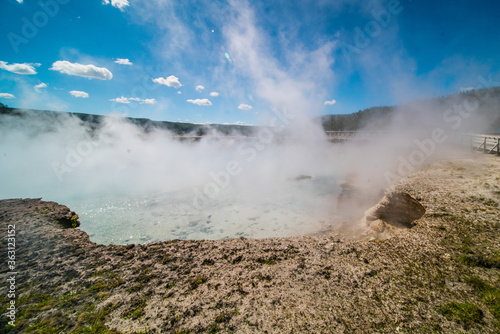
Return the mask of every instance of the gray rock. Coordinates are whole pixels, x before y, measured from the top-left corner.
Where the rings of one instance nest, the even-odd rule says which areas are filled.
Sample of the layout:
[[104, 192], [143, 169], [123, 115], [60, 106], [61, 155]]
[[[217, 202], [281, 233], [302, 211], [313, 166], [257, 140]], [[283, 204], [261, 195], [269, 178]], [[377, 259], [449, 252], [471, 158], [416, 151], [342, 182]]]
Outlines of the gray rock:
[[421, 217], [425, 214], [426, 210], [419, 202], [408, 194], [403, 192], [390, 192], [377, 204], [365, 212], [365, 215], [363, 219], [366, 225], [379, 232], [383, 232], [385, 228], [385, 223], [398, 227], [404, 227], [409, 228], [413, 227], [413, 222]]

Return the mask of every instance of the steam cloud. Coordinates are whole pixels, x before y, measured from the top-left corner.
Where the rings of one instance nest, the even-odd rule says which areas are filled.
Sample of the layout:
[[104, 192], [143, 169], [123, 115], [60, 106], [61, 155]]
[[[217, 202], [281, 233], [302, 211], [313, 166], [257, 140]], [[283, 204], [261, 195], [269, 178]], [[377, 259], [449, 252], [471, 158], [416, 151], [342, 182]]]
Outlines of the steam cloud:
[[[0, 166], [0, 198], [27, 197], [41, 197], [69, 205], [84, 218], [82, 226], [98, 241], [123, 243], [180, 238], [205, 238], [290, 236], [315, 232], [331, 224], [351, 223], [380, 197], [384, 190], [399, 178], [435, 159], [443, 158], [449, 150], [445, 142], [463, 114], [452, 110], [446, 114], [427, 112], [410, 119], [407, 105], [405, 110], [392, 119], [384, 129], [392, 131], [368, 141], [356, 141], [340, 144], [329, 143], [322, 131], [296, 134], [296, 115], [275, 111], [268, 127], [256, 127], [252, 137], [246, 138], [235, 132], [226, 137], [214, 131], [203, 137], [199, 142], [181, 141], [166, 130], [154, 129], [149, 132], [119, 116], [108, 116], [97, 129], [68, 114], [31, 116], [2, 115], [0, 119], [0, 152], [3, 162]], [[339, 202], [339, 197], [346, 182], [356, 191]], [[136, 238], [133, 234], [140, 230], [155, 231], [153, 236]], [[113, 239], [113, 235], [131, 229], [136, 232], [123, 232], [131, 235]], [[87, 225], [94, 216], [99, 226]], [[462, 110], [473, 112], [473, 103]], [[316, 127], [311, 121], [306, 130]], [[207, 229], [206, 224], [213, 223], [212, 229]], [[162, 229], [154, 230], [153, 223]]]
[[[55, 118], [3, 116], [1, 122], [0, 146], [3, 162], [0, 168], [1, 198], [26, 197], [39, 197], [64, 203], [85, 217], [89, 201], [103, 202], [118, 199], [122, 200], [143, 198], [160, 199], [161, 208], [156, 208], [160, 215], [173, 210], [187, 218], [186, 225], [201, 217], [223, 220], [223, 216], [232, 215], [235, 222], [247, 229], [247, 220], [261, 224], [257, 218], [268, 207], [268, 216], [276, 217], [273, 206], [278, 206], [283, 218], [282, 222], [268, 221], [269, 228], [279, 229], [278, 235], [289, 235], [305, 233], [318, 228], [319, 221], [329, 217], [335, 200], [336, 180], [331, 178], [334, 156], [325, 143], [313, 150], [307, 145], [277, 141], [285, 131], [286, 115], [279, 115], [281, 119], [276, 118], [273, 128], [260, 128], [252, 139], [222, 138], [215, 132], [204, 137], [200, 142], [180, 141], [165, 130], [155, 130], [149, 133], [119, 117], [107, 117], [101, 127], [93, 130], [76, 118], [62, 114]], [[286, 231], [288, 211], [292, 208], [298, 212], [307, 207], [315, 221], [301, 221], [297, 228]], [[236, 237], [239, 230], [220, 232], [221, 225], [216, 234], [197, 237], [210, 238]], [[300, 181], [294, 180], [301, 175], [310, 175], [316, 179]], [[155, 236], [160, 239], [176, 238], [170, 233]], [[101, 221], [102, 225], [110, 225], [109, 215], [105, 222]], [[268, 231], [258, 232], [263, 236], [268, 236]], [[88, 228], [84, 219], [82, 229]], [[246, 236], [257, 236], [247, 231]], [[312, 199], [319, 199], [318, 203], [312, 203]]]
[[[336, 145], [329, 143], [319, 121], [315, 121], [311, 111], [321, 110], [325, 103], [334, 105], [334, 100], [323, 102], [328, 95], [322, 87], [322, 81], [333, 76], [331, 68], [334, 43], [324, 45], [316, 50], [290, 53], [289, 64], [282, 64], [272, 57], [263, 33], [255, 25], [255, 14], [246, 2], [231, 2], [232, 17], [223, 30], [234, 72], [248, 79], [255, 92], [255, 98], [268, 103], [270, 112], [262, 114], [261, 123], [267, 126], [256, 128], [252, 138], [239, 138], [237, 133], [223, 138], [216, 131], [206, 135], [198, 142], [180, 141], [166, 130], [152, 130], [148, 132], [120, 117], [108, 116], [99, 128], [90, 127], [79, 119], [68, 115], [27, 117], [2, 115], [0, 119], [0, 168], [0, 198], [25, 197], [41, 197], [67, 204], [85, 218], [100, 217], [99, 227], [86, 227], [85, 220], [81, 227], [95, 233], [129, 233], [128, 237], [100, 240], [104, 242], [133, 242], [144, 241], [134, 234], [148, 230], [158, 231], [157, 239], [186, 238], [220, 238], [242, 236], [262, 237], [296, 235], [315, 232], [329, 224], [340, 224], [353, 221], [380, 198], [382, 192], [399, 178], [433, 160], [445, 157], [448, 151], [446, 144], [454, 131], [465, 131], [464, 124], [470, 121], [477, 107], [473, 101], [457, 101], [458, 108], [444, 108], [438, 104], [409, 104], [391, 118], [374, 119], [367, 124], [367, 130], [386, 131], [385, 135]], [[107, 69], [58, 61], [52, 68], [68, 74], [105, 79], [113, 77]], [[176, 88], [183, 86], [176, 76], [153, 78], [156, 83]], [[339, 201], [345, 182], [357, 191]], [[191, 103], [205, 106], [212, 105], [208, 99], [189, 99]], [[100, 215], [100, 210], [109, 212], [104, 221]], [[123, 222], [133, 213], [128, 226]], [[122, 104], [134, 99], [122, 97]], [[482, 124], [479, 119], [475, 119], [478, 129]]]

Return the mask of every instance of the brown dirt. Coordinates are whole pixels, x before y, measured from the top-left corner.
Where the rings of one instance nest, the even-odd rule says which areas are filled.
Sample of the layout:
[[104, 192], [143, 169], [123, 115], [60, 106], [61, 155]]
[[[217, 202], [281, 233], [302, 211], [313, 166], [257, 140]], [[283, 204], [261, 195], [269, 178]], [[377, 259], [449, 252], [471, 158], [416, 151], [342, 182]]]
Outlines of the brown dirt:
[[[0, 200], [1, 282], [7, 281], [7, 225], [16, 225], [16, 328], [7, 325], [5, 314], [0, 319], [0, 332], [41, 333], [335, 333], [395, 333], [399, 332], [498, 333], [500, 329], [500, 233], [500, 158], [476, 154], [436, 163], [401, 180], [395, 189], [407, 192], [423, 204], [427, 211], [412, 229], [387, 229], [382, 235], [366, 229], [360, 239], [341, 239], [333, 232], [325, 235], [254, 240], [240, 239], [217, 241], [180, 241], [158, 242], [145, 245], [107, 246], [92, 243], [84, 231], [64, 227], [57, 223], [58, 210], [67, 214], [68, 208], [36, 199]], [[6, 313], [8, 284], [2, 283], [0, 287], [0, 306], [2, 313]]]

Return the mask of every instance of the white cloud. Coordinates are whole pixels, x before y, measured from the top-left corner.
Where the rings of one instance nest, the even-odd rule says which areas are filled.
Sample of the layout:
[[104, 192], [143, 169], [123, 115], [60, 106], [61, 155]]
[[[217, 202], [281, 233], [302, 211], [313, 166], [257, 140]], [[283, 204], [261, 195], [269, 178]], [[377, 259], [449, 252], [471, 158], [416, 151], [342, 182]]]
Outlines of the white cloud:
[[180, 94], [178, 95], [182, 94], [181, 91], [178, 91], [177, 94]]
[[332, 99], [331, 101], [326, 101], [325, 100], [324, 105], [326, 105], [330, 106], [336, 104], [336, 100]]
[[201, 92], [203, 89], [204, 91], [204, 86], [200, 85], [199, 85], [195, 87], [196, 91]]
[[217, 92], [212, 92], [211, 91], [210, 96], [215, 97], [219, 96], [220, 94]]
[[43, 83], [43, 82], [39, 84], [34, 86], [34, 88], [37, 93], [41, 93], [47, 86], [47, 84]]
[[80, 91], [73, 90], [69, 92], [71, 95], [77, 98], [88, 98], [89, 96], [89, 94], [85, 92], [81, 91]]
[[10, 99], [14, 99], [16, 97], [12, 94], [6, 93], [0, 93], [0, 98]]
[[128, 65], [130, 66], [134, 64], [128, 59], [126, 59], [116, 58], [118, 59], [114, 62], [121, 65]]
[[238, 109], [245, 110], [251, 110], [253, 107], [249, 105], [245, 104], [240, 104], [238, 107]]
[[170, 77], [165, 78], [161, 77], [155, 79], [151, 79], [154, 80], [152, 81], [159, 84], [168, 86], [169, 87], [179, 88], [183, 85], [179, 82], [179, 78], [176, 77], [172, 75], [168, 76]]
[[128, 99], [124, 97], [118, 97], [120, 98], [110, 99], [110, 101], [113, 101], [119, 103], [126, 104], [130, 103]]
[[208, 106], [212, 105], [211, 101], [207, 99], [198, 99], [192, 100], [194, 99], [189, 99], [186, 101], [200, 106]]
[[460, 87], [460, 92], [466, 92], [474, 90], [474, 87], [462, 87], [461, 89]]
[[57, 61], [52, 64], [52, 68], [50, 70], [58, 71], [65, 74], [72, 75], [89, 78], [90, 79], [94, 78], [102, 80], [110, 80], [113, 76], [111, 72], [107, 69], [103, 67], [97, 67], [91, 64], [85, 65], [77, 63], [73, 63], [66, 61]]
[[244, 122], [240, 121], [237, 121], [233, 123], [222, 123], [225, 125], [248, 125]]
[[42, 64], [36, 63], [21, 63], [23, 64], [18, 63], [10, 64], [10, 66], [7, 62], [1, 61], [0, 62], [0, 69], [2, 69], [13, 73], [27, 75], [32, 75], [37, 74], [35, 67], [37, 67], [41, 65]]
[[130, 101], [139, 102], [141, 103], [139, 104], [156, 104], [157, 102], [154, 98], [152, 99], [142, 99], [135, 97], [127, 98], [122, 96], [114, 99], [110, 99], [110, 101], [113, 101], [118, 103], [127, 104], [132, 102]]
[[111, 3], [112, 6], [121, 10], [122, 12], [127, 6], [128, 8], [129, 4], [128, 0], [103, 0], [103, 4], [107, 5]]
[[141, 104], [156, 104], [157, 102], [154, 98], [152, 99], [146, 99], [142, 100]]
[[22, 4], [23, 2], [23, 0], [17, 0], [18, 3]]

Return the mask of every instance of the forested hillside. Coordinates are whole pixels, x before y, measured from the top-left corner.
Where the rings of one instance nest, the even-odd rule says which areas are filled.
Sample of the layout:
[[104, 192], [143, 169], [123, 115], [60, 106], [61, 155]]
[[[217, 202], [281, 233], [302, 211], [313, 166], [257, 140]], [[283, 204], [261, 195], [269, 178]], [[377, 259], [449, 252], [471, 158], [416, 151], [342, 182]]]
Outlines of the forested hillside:
[[[461, 117], [464, 123], [460, 128], [461, 132], [500, 133], [500, 86], [478, 90], [474, 90], [426, 100], [420, 100], [399, 106], [376, 106], [350, 114], [328, 115], [322, 116], [320, 120], [325, 131], [353, 131], [358, 130], [379, 131], [390, 130], [421, 123], [427, 119], [434, 119], [438, 121], [453, 122], [453, 117]], [[256, 127], [237, 125], [201, 124], [183, 123], [163, 121], [154, 121], [144, 118], [128, 118], [129, 121], [142, 127], [146, 132], [156, 128], [167, 129], [178, 135], [189, 134], [204, 135], [212, 128], [225, 135], [234, 132], [244, 135], [250, 135]], [[64, 114], [60, 112], [37, 110], [24, 110], [8, 107], [0, 102], [0, 114], [22, 117], [48, 117]], [[67, 113], [79, 118], [93, 128], [98, 128], [105, 116], [80, 113]]]
[[[203, 135], [214, 129], [223, 134], [229, 134], [235, 131], [243, 135], [249, 135], [252, 131], [252, 126], [232, 125], [208, 124], [197, 124], [176, 122], [160, 121], [155, 121], [144, 118], [126, 118], [131, 122], [141, 127], [147, 132], [153, 129], [166, 129], [178, 135], [192, 134], [193, 135]], [[0, 103], [0, 115], [9, 115], [23, 118], [26, 117], [38, 117], [43, 118], [60, 116], [66, 114], [77, 117], [93, 129], [98, 128], [106, 116], [82, 113], [70, 113], [41, 110], [26, 110], [11, 108]]]
[[[363, 129], [370, 130], [383, 130], [392, 125], [410, 125], [417, 120], [432, 117], [438, 120], [442, 119], [451, 121], [454, 114], [460, 115], [460, 110], [464, 110], [463, 118], [468, 124], [461, 131], [466, 131], [490, 133], [500, 133], [500, 86], [478, 90], [473, 90], [432, 99], [415, 101], [401, 106], [393, 106], [373, 107], [351, 114], [322, 116], [321, 120], [325, 131], [351, 131]], [[396, 115], [399, 123], [395, 124], [394, 120]]]

